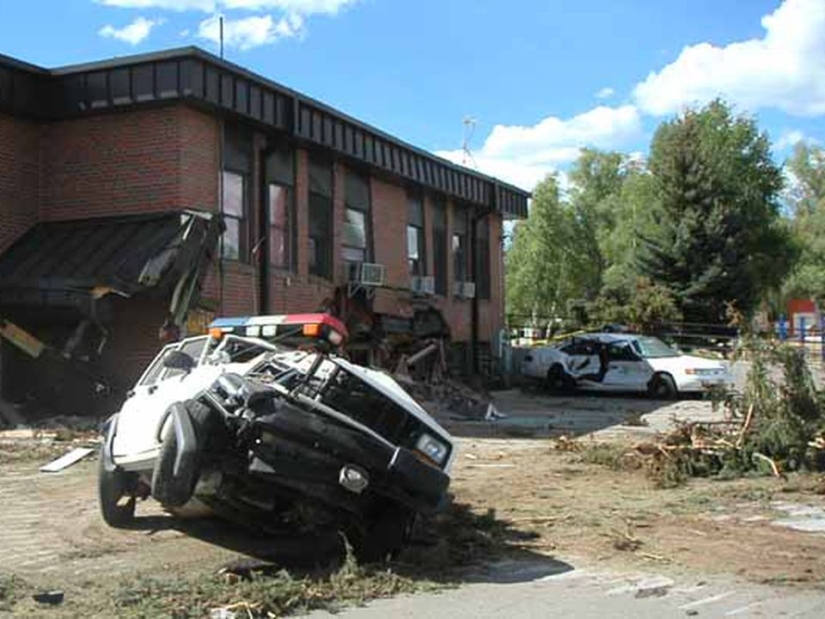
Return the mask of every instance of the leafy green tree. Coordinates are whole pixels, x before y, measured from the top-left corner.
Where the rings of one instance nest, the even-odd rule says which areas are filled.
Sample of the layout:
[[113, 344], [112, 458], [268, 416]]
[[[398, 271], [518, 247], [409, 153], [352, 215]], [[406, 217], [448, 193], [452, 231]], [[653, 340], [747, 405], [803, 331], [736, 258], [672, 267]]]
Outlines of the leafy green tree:
[[658, 206], [651, 229], [644, 234], [644, 251], [640, 253], [640, 270], [653, 281], [672, 290], [687, 321], [718, 323], [725, 321], [727, 303], [731, 303], [748, 315], [769, 290], [778, 289], [794, 260], [794, 245], [780, 219], [778, 198], [783, 186], [782, 172], [770, 157], [770, 143], [765, 133], [760, 133], [753, 119], [734, 115], [728, 105], [717, 100], [698, 110], [690, 110], [658, 127], [651, 146], [650, 169], [656, 181], [659, 195]]
[[800, 247], [800, 258], [792, 275], [787, 281], [784, 291], [784, 297], [798, 297], [822, 300], [825, 296], [825, 151], [820, 147], [800, 143], [795, 146], [793, 155], [787, 163], [787, 167], [793, 179], [787, 194], [793, 212], [792, 231]]
[[521, 323], [532, 322], [538, 326], [540, 319], [563, 317], [568, 301], [580, 295], [589, 265], [587, 251], [582, 251], [584, 240], [584, 230], [568, 206], [561, 201], [556, 175], [550, 175], [535, 188], [528, 219], [516, 225], [512, 245], [506, 254], [505, 263], [507, 279], [507, 311]]
[[582, 274], [583, 287], [582, 296], [589, 298], [595, 297], [601, 287], [604, 274], [610, 264], [610, 258], [607, 254], [607, 248], [614, 233], [616, 214], [619, 209], [619, 199], [627, 173], [627, 155], [615, 152], [606, 152], [584, 147], [568, 175], [572, 185], [570, 193], [570, 206], [579, 225], [584, 246], [590, 258], [587, 262], [587, 268]]
[[682, 317], [673, 294], [668, 288], [655, 284], [645, 277], [639, 277], [632, 288], [606, 286], [596, 300], [587, 307], [588, 318], [592, 326], [596, 327], [610, 323], [624, 324], [643, 332], [657, 332], [665, 323], [682, 321]]

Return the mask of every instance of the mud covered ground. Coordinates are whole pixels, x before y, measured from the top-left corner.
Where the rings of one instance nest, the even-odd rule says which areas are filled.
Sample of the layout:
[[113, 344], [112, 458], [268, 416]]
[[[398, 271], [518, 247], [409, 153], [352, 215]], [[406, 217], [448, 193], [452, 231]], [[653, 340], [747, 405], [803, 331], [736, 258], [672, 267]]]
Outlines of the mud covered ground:
[[[550, 398], [534, 393], [507, 392], [497, 397], [498, 407], [511, 415], [505, 424], [454, 424], [462, 435], [452, 483], [456, 503], [468, 506], [496, 531], [509, 531], [486, 549], [504, 556], [545, 556], [577, 565], [616, 570], [646, 570], [701, 579], [724, 575], [796, 589], [820, 589], [825, 579], [825, 499], [820, 493], [822, 480], [812, 475], [791, 476], [788, 480], [760, 477], [723, 481], [696, 478], [680, 488], [657, 490], [642, 470], [617, 470], [590, 456], [590, 441], [603, 441], [621, 448], [667, 427], [675, 417], [714, 417], [709, 402], [692, 400], [662, 403], [624, 398]], [[101, 521], [96, 501], [96, 463], [92, 457], [58, 474], [42, 474], [37, 468], [69, 445], [44, 445], [41, 438], [20, 438], [0, 443], [0, 577], [14, 580], [6, 595], [0, 580], [0, 611], [33, 616], [105, 616], [140, 578], [204, 578], [212, 582], [221, 568], [245, 562], [280, 565], [323, 562], [329, 540], [312, 538], [276, 540], [257, 538], [210, 520], [184, 523], [169, 516], [150, 501], [139, 504], [137, 525], [129, 530], [112, 530]], [[54, 588], [66, 593], [60, 607], [41, 607], [31, 600], [31, 593]], [[574, 451], [559, 448], [552, 436], [577, 436], [584, 448]], [[429, 576], [418, 570], [412, 579], [429, 588]], [[448, 581], [449, 587], [462, 582], [455, 572]], [[403, 560], [415, 561], [415, 552]]]

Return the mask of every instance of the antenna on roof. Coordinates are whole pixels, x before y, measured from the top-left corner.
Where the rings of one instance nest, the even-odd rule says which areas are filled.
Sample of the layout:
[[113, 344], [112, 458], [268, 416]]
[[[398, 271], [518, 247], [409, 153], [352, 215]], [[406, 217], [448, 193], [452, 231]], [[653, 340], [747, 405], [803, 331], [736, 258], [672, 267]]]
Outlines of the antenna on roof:
[[475, 169], [477, 165], [470, 149], [470, 141], [474, 132], [477, 120], [471, 116], [465, 116], [463, 120], [464, 129], [464, 133], [462, 147], [462, 165], [468, 165], [469, 161]]
[[219, 15], [219, 40], [220, 58], [224, 60], [224, 19], [223, 15]]

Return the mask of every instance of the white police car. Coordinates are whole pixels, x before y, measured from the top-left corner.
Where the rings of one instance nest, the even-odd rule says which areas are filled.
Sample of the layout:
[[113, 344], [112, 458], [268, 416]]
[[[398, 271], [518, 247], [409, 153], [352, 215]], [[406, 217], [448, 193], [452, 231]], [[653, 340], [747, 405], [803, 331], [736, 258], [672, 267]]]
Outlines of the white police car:
[[522, 365], [522, 375], [544, 381], [547, 387], [556, 391], [568, 389], [620, 392], [646, 392], [656, 398], [671, 398], [680, 393], [700, 393], [715, 387], [728, 388], [733, 385], [733, 377], [727, 364], [718, 360], [683, 354], [655, 337], [620, 333], [591, 333], [572, 337], [554, 346], [536, 347], [527, 352]]
[[113, 526], [125, 526], [134, 518], [136, 501], [152, 497], [171, 510], [192, 503], [205, 505], [220, 516], [265, 529], [278, 529], [306, 505], [312, 513], [324, 515], [317, 523], [344, 529], [362, 558], [375, 559], [400, 548], [416, 513], [433, 511], [444, 505], [455, 448], [451, 436], [388, 375], [378, 370], [358, 366], [332, 353], [346, 340], [346, 329], [337, 319], [324, 314], [219, 319], [212, 323], [208, 335], [191, 337], [165, 347], [149, 365], [120, 410], [108, 422], [100, 459], [99, 496], [104, 521]]

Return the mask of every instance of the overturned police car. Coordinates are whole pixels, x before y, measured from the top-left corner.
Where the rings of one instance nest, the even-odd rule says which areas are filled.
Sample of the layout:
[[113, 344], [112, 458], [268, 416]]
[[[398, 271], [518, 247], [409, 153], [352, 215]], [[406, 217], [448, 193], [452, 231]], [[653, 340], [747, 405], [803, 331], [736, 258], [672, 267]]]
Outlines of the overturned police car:
[[137, 500], [152, 497], [173, 512], [190, 505], [206, 506], [214, 514], [248, 527], [279, 532], [296, 523], [301, 514], [311, 514], [312, 526], [342, 530], [362, 559], [375, 560], [401, 548], [417, 514], [434, 512], [445, 504], [454, 447], [451, 436], [385, 372], [356, 365], [334, 353], [347, 336], [345, 326], [325, 313], [215, 320], [207, 335], [188, 338], [165, 347], [148, 366], [120, 410], [108, 420], [100, 458], [99, 496], [103, 519], [111, 526], [127, 526], [134, 518]]

